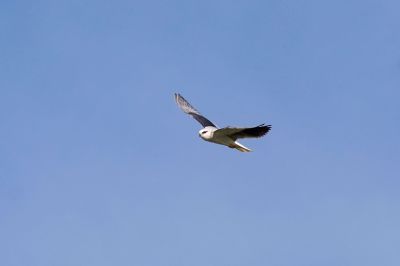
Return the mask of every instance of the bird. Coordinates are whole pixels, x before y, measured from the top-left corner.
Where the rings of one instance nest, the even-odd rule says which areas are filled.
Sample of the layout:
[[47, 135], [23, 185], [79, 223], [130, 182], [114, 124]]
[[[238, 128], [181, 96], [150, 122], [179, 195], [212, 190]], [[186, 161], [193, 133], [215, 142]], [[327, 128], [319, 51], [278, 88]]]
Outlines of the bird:
[[226, 127], [220, 128], [204, 116], [196, 109], [182, 96], [178, 93], [175, 93], [175, 100], [177, 104], [183, 112], [190, 115], [204, 127], [199, 131], [199, 137], [206, 141], [227, 146], [228, 147], [243, 152], [248, 152], [252, 151], [252, 150], [238, 142], [237, 139], [248, 138], [258, 138], [263, 136], [267, 134], [271, 129], [271, 125], [267, 125], [263, 124], [253, 127], [232, 127], [228, 126]]

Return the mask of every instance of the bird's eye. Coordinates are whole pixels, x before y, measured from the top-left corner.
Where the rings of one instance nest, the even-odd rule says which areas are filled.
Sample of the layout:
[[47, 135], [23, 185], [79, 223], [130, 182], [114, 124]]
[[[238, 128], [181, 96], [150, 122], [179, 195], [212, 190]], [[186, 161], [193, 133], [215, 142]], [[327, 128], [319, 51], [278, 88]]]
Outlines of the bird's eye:
[[207, 133], [207, 131], [202, 131], [201, 134], [203, 134]]

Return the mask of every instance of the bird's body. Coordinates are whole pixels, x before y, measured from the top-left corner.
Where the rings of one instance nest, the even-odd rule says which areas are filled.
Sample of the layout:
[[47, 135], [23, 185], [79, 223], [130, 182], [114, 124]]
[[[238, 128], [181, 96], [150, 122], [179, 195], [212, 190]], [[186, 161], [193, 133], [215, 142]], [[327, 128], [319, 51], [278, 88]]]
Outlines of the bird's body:
[[[235, 148], [239, 150], [244, 152], [248, 152], [252, 150], [244, 146], [230, 137], [226, 135], [218, 134], [218, 128], [209, 126], [204, 128], [199, 131], [199, 135], [203, 140], [227, 146], [231, 148]], [[217, 134], [213, 133], [217, 132]]]
[[205, 127], [199, 131], [199, 135], [203, 140], [227, 146], [231, 148], [234, 148], [242, 152], [247, 152], [252, 151], [238, 142], [237, 143], [237, 139], [242, 138], [255, 138], [263, 136], [271, 129], [271, 125], [264, 125], [264, 124], [254, 127], [241, 128], [233, 127], [229, 127], [219, 128], [209, 120], [203, 116], [192, 106], [179, 94], [175, 94], [175, 99], [179, 107], [186, 113], [192, 116], [201, 124]]

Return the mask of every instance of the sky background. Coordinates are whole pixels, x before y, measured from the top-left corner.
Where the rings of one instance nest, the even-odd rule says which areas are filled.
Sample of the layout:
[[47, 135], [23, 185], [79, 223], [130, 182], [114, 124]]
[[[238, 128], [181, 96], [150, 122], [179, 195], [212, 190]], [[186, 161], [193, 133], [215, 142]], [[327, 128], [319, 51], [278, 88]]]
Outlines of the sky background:
[[[400, 266], [400, 106], [400, 2], [393, 0], [284, 1], [280, 0], [256, 1], [127, 1], [60, 0], [18, 1], [2, 0], [0, 7], [0, 265], [15, 266], [135, 265], [140, 266], [266, 266], [320, 265]], [[197, 135], [202, 126], [177, 108], [172, 95], [178, 91], [207, 117], [220, 126], [253, 126], [262, 123], [272, 124], [272, 131], [262, 139], [241, 141], [255, 152], [244, 153], [202, 141]]]

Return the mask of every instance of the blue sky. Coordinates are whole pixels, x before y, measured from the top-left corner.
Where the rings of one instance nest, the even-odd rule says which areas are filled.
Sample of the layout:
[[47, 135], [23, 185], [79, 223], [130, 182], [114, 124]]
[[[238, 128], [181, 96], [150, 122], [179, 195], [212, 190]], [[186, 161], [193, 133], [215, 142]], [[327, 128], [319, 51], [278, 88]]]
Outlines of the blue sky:
[[[399, 192], [400, 132], [400, 22], [398, 1], [277, 1], [37, 1], [5, 1], [0, 2], [0, 145], [0, 264], [9, 266], [86, 265], [174, 265], [250, 265], [254, 266], [331, 265], [400, 266], [400, 196]], [[179, 92], [212, 121], [221, 126], [232, 125], [251, 126], [263, 123], [272, 124], [273, 129], [264, 139], [242, 141], [255, 151], [246, 154], [202, 141], [197, 135], [200, 125], [178, 109], [173, 99], [173, 92]]]

